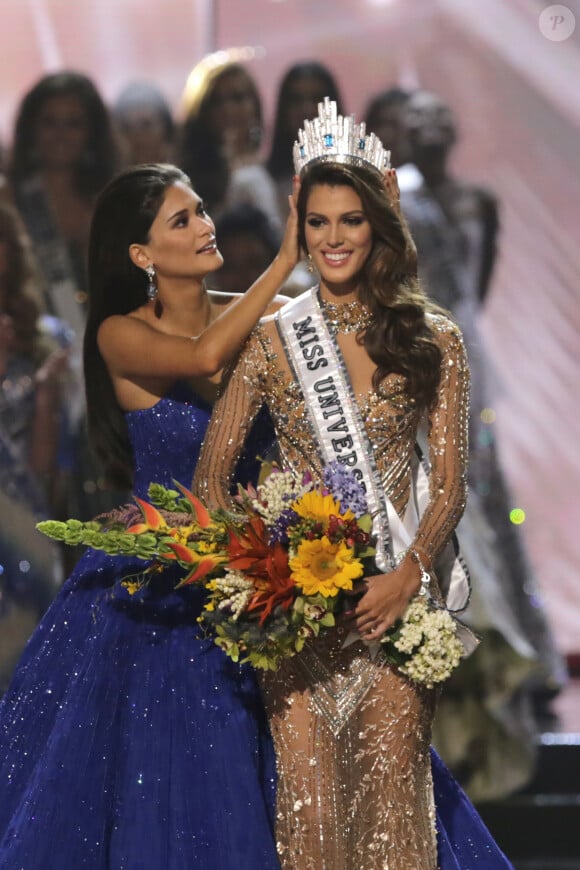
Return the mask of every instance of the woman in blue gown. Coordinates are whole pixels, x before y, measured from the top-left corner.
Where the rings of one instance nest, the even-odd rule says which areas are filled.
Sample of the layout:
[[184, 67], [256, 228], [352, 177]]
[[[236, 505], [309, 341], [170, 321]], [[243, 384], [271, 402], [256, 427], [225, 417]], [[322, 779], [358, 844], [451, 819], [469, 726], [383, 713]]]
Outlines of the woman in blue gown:
[[[160, 576], [134, 596], [122, 584], [123, 577], [144, 571], [143, 561], [91, 551], [84, 555], [31, 638], [0, 707], [0, 869], [5, 870], [81, 870], [190, 870], [195, 867], [216, 870], [274, 870], [278, 867], [273, 830], [275, 770], [270, 738], [253, 672], [230, 662], [196, 624], [202, 596], [196, 587], [173, 591], [179, 574]], [[111, 183], [100, 197], [92, 224], [90, 259], [90, 308], [85, 341], [85, 368], [89, 419], [97, 448], [121, 484], [131, 468], [135, 494], [145, 498], [150, 481], [171, 486], [174, 479], [190, 482], [210, 413], [211, 381], [244, 340], [296, 262], [296, 223], [292, 213], [281, 251], [269, 269], [242, 298], [208, 297], [203, 278], [222, 264], [211, 221], [185, 175], [172, 166], [150, 165], [130, 169]]]

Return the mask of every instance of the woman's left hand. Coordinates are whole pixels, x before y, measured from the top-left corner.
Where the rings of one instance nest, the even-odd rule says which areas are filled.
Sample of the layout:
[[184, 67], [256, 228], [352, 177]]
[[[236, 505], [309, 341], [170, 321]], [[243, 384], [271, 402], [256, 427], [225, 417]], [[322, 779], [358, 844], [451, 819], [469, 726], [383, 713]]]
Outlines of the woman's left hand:
[[392, 209], [398, 214], [400, 214], [400, 192], [395, 168], [388, 168], [384, 174], [384, 184], [387, 198]]
[[352, 630], [358, 631], [365, 640], [377, 640], [402, 616], [412, 597], [420, 590], [420, 572], [417, 564], [410, 559], [406, 559], [391, 572], [366, 578], [353, 589], [353, 595], [363, 593], [353, 610], [345, 614], [347, 623]]

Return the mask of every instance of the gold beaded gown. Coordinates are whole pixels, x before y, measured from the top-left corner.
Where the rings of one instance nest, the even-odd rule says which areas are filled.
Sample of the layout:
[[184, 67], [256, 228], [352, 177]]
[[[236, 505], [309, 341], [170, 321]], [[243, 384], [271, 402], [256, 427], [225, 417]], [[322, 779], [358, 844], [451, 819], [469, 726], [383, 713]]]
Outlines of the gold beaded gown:
[[[361, 640], [343, 648], [346, 630], [339, 626], [309, 644], [301, 654], [284, 662], [278, 671], [264, 675], [263, 690], [277, 755], [278, 775], [277, 822], [278, 852], [284, 870], [437, 870], [437, 850], [429, 745], [436, 700], [435, 691], [417, 686], [382, 661], [373, 659], [367, 646]], [[237, 456], [254, 417], [265, 402], [275, 424], [282, 468], [321, 475], [321, 462], [300, 389], [289, 366], [274, 320], [264, 319], [250, 337], [215, 408], [193, 484], [197, 492], [210, 505], [232, 506], [228, 494]], [[462, 339], [457, 326], [438, 314], [430, 321], [442, 354], [442, 370], [437, 399], [427, 418], [431, 468], [430, 498], [414, 541], [431, 559], [437, 556], [451, 535], [465, 506], [469, 376]], [[357, 301], [324, 306], [348, 371], [384, 489], [401, 515], [410, 497], [412, 457], [420, 415], [401, 375], [389, 374], [375, 391], [371, 383], [374, 365], [356, 339], [357, 331], [368, 324], [369, 311]]]

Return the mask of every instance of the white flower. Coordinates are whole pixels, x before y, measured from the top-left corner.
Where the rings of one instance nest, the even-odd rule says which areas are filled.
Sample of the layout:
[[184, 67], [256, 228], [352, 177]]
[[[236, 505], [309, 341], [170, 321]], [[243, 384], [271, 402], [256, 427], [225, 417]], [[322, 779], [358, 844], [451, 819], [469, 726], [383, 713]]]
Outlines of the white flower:
[[283, 511], [293, 502], [306, 492], [312, 488], [312, 483], [303, 485], [301, 480], [289, 471], [279, 472], [273, 471], [257, 489], [257, 499], [252, 500], [252, 506], [262, 517], [267, 525], [275, 523]]
[[240, 615], [246, 608], [255, 590], [253, 583], [244, 576], [241, 572], [228, 569], [223, 577], [216, 578], [212, 581], [212, 585], [215, 590], [220, 592], [222, 597], [217, 606], [219, 610], [227, 610], [231, 612], [233, 621], [236, 621]]
[[402, 619], [398, 639], [393, 641], [389, 631], [382, 640], [389, 658], [388, 647], [391, 643], [398, 652], [408, 656], [404, 664], [399, 666], [401, 671], [414, 681], [422, 684], [429, 688], [447, 679], [458, 665], [463, 654], [463, 646], [457, 635], [456, 623], [447, 610], [433, 606], [424, 597], [416, 596], [410, 603]]

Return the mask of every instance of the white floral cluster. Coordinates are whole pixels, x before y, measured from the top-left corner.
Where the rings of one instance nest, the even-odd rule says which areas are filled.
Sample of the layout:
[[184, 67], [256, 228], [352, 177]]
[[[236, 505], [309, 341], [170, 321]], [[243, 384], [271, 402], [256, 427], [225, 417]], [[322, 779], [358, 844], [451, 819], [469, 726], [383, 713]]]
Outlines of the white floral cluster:
[[254, 584], [244, 576], [241, 572], [227, 569], [223, 577], [216, 578], [210, 582], [213, 589], [219, 590], [224, 597], [218, 604], [218, 609], [222, 610], [227, 608], [231, 612], [233, 621], [237, 621], [239, 617], [245, 610], [255, 590]]
[[264, 482], [257, 487], [257, 498], [251, 501], [253, 507], [263, 518], [267, 526], [275, 523], [284, 509], [288, 508], [291, 504], [312, 487], [312, 483], [304, 484], [291, 471], [272, 472]]
[[408, 660], [400, 667], [401, 671], [414, 681], [431, 688], [436, 684], [445, 681], [459, 664], [464, 651], [462, 643], [457, 635], [457, 624], [446, 610], [433, 606], [423, 597], [417, 596], [410, 603], [404, 615], [399, 638], [393, 643], [398, 651], [409, 656]]

